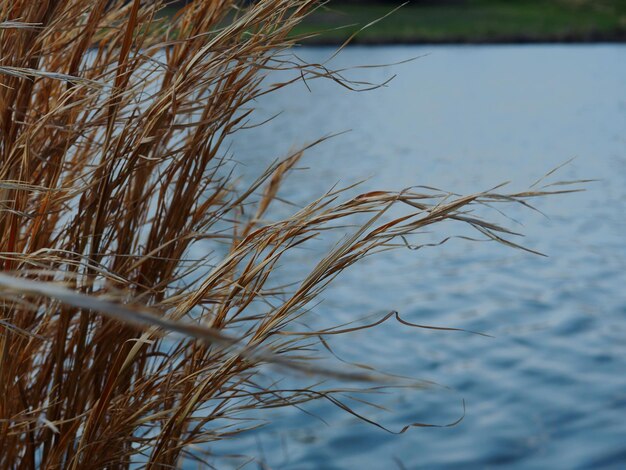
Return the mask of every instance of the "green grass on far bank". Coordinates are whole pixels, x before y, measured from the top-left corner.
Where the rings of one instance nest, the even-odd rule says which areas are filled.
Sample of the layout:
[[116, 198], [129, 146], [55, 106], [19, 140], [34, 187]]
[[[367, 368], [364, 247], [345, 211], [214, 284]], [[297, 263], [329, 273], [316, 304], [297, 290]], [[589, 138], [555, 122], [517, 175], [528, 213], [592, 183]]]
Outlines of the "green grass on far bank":
[[[626, 41], [626, 0], [469, 0], [464, 2], [448, 3], [408, 4], [386, 18], [360, 32], [353, 41], [358, 43], [431, 42], [542, 42], [565, 41]], [[393, 8], [393, 4], [347, 4], [340, 1], [333, 1], [314, 13], [293, 32], [298, 35], [308, 35], [321, 31], [325, 32], [307, 41], [321, 43], [339, 43], [367, 24], [388, 14]]]

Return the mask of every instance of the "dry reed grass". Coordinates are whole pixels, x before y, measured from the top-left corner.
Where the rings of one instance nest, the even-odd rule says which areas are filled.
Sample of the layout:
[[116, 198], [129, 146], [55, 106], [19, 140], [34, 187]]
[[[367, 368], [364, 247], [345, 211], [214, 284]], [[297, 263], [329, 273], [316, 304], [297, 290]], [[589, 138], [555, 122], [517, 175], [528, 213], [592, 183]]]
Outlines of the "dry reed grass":
[[[340, 272], [370, 253], [404, 245], [405, 236], [448, 219], [469, 224], [490, 238], [506, 244], [510, 231], [472, 215], [466, 208], [477, 204], [516, 203], [554, 190], [502, 195], [495, 191], [463, 197], [430, 189], [366, 193], [349, 199], [337, 190], [295, 212], [289, 219], [269, 223], [263, 219], [284, 178], [303, 153], [299, 151], [272, 166], [246, 189], [237, 188], [235, 176], [228, 170], [226, 141], [248, 122], [254, 99], [289, 83], [264, 83], [263, 77], [273, 69], [292, 69], [309, 78], [324, 77], [351, 87], [341, 76], [320, 65], [302, 63], [281, 53], [292, 44], [286, 35], [317, 3], [313, 0], [263, 0], [241, 9], [231, 0], [194, 0], [173, 20], [158, 20], [159, 2], [108, 0], [0, 0], [0, 265], [0, 458], [1, 468], [127, 468], [135, 461], [149, 468], [177, 467], [184, 458], [202, 458], [198, 445], [231, 437], [250, 425], [244, 419], [248, 410], [294, 405], [323, 397], [351, 412], [333, 393], [311, 387], [293, 391], [259, 385], [256, 380], [261, 364], [352, 380], [385, 380], [367, 369], [329, 370], [315, 365], [303, 347], [326, 336], [355, 330], [351, 327], [313, 332], [293, 332], [289, 326]], [[369, 214], [369, 220], [320, 260], [314, 269], [294, 288], [277, 291], [267, 283], [282, 256], [336, 223], [356, 214]], [[199, 260], [190, 259], [189, 248], [199, 240], [220, 247]], [[405, 207], [405, 216], [389, 220], [381, 217], [392, 206]]]

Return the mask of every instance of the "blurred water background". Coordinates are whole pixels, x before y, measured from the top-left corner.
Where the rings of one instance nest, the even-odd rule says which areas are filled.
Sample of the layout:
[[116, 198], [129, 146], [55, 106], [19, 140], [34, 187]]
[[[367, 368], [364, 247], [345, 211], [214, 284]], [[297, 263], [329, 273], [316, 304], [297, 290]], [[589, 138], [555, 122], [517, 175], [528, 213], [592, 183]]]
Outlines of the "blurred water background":
[[[468, 404], [463, 421], [453, 428], [413, 429], [397, 437], [362, 422], [324, 401], [304, 407], [311, 415], [294, 409], [274, 413], [272, 425], [215, 448], [222, 453], [236, 452], [258, 456], [249, 468], [262, 464], [275, 469], [478, 468], [626, 468], [626, 94], [626, 45], [591, 45], [473, 46], [396, 46], [347, 48], [330, 64], [335, 68], [398, 62], [415, 56], [421, 58], [401, 65], [346, 72], [350, 77], [377, 83], [398, 74], [386, 87], [358, 94], [323, 80], [300, 83], [258, 101], [258, 121], [282, 111], [280, 116], [263, 126], [244, 132], [233, 144], [233, 154], [245, 172], [254, 173], [294, 147], [338, 131], [352, 130], [309, 151], [298, 169], [288, 180], [281, 195], [300, 205], [332, 188], [366, 180], [358, 190], [401, 189], [418, 183], [469, 194], [511, 180], [510, 190], [524, 189], [550, 170], [575, 156], [551, 181], [594, 178], [585, 192], [535, 201], [546, 216], [515, 206], [506, 211], [517, 220], [508, 225], [528, 235], [522, 243], [549, 256], [545, 258], [493, 244], [455, 240], [443, 246], [416, 251], [400, 250], [373, 257], [342, 275], [309, 317], [309, 322], [336, 324], [397, 309], [408, 321], [480, 331], [495, 336], [490, 338], [465, 333], [417, 330], [394, 323], [329, 341], [341, 358], [366, 362], [382, 370], [436, 382], [442, 386], [423, 391], [397, 391], [378, 400], [392, 411], [369, 410], [367, 414], [394, 430], [415, 421], [445, 424], [462, 416], [462, 399]], [[300, 252], [301, 264], [283, 269], [284, 281], [292, 280], [321, 253], [314, 249]], [[334, 53], [332, 47], [303, 47], [296, 52], [307, 61], [322, 62]], [[463, 231], [456, 226], [443, 226], [429, 236], [434, 240]], [[287, 215], [294, 207], [279, 204], [272, 215]], [[228, 464], [216, 459], [218, 469]]]

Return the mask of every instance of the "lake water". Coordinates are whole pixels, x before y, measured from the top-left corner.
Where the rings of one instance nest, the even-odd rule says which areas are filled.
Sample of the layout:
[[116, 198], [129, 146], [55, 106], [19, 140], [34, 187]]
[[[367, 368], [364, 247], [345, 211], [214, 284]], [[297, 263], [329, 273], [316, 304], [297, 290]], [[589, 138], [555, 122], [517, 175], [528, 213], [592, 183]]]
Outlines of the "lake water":
[[[310, 317], [310, 322], [336, 324], [397, 309], [408, 321], [480, 331], [495, 336], [490, 338], [465, 333], [417, 330], [391, 323], [330, 342], [343, 359], [366, 362], [382, 370], [436, 382], [442, 386], [422, 391], [397, 391], [376, 400], [391, 411], [359, 409], [394, 430], [414, 421], [446, 424], [462, 416], [462, 399], [467, 405], [464, 420], [453, 428], [413, 429], [397, 437], [360, 421], [324, 401], [304, 408], [316, 417], [294, 410], [265, 414], [275, 421], [269, 427], [213, 449], [218, 452], [244, 452], [277, 469], [495, 468], [626, 468], [626, 45], [545, 45], [539, 46], [419, 46], [350, 47], [331, 63], [336, 68], [366, 64], [384, 64], [422, 56], [408, 64], [347, 72], [350, 77], [378, 83], [398, 74], [387, 87], [357, 94], [326, 81], [312, 81], [310, 93], [301, 83], [258, 102], [259, 119], [283, 110], [283, 114], [263, 127], [240, 134], [233, 153], [251, 173], [296, 146], [337, 131], [352, 130], [309, 151], [301, 166], [311, 169], [295, 172], [284, 188], [284, 197], [301, 204], [333, 187], [367, 179], [359, 190], [399, 189], [419, 183], [468, 194], [511, 180], [511, 190], [524, 189], [550, 170], [573, 157], [577, 157], [551, 180], [594, 178], [585, 192], [535, 201], [546, 216], [512, 207], [507, 211], [523, 226], [508, 225], [527, 234], [524, 244], [550, 256], [545, 258], [493, 244], [455, 241], [440, 247], [415, 251], [402, 250], [373, 257], [342, 275]], [[320, 62], [332, 55], [332, 48], [310, 48], [297, 51], [306, 60]], [[434, 229], [433, 239], [463, 231], [452, 225]], [[301, 253], [303, 266], [317, 255], [314, 251]], [[276, 216], [294, 210], [285, 205], [275, 208]]]

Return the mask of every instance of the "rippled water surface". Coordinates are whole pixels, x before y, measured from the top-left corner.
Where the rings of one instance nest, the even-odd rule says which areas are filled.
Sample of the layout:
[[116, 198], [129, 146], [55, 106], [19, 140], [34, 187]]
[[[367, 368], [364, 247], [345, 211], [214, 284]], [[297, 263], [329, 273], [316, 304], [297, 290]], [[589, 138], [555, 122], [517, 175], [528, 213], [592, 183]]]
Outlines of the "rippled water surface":
[[[409, 321], [481, 331], [495, 336], [491, 338], [463, 333], [416, 330], [389, 323], [330, 343], [344, 359], [366, 361], [386, 371], [434, 381], [444, 387], [423, 391], [401, 391], [378, 400], [392, 411], [361, 409], [395, 431], [414, 421], [446, 424], [462, 415], [462, 399], [467, 405], [464, 421], [452, 428], [414, 429], [396, 436], [364, 423], [324, 402], [305, 408], [319, 419], [296, 410], [276, 414], [276, 423], [237, 442], [231, 450], [254, 454], [273, 469], [427, 468], [626, 468], [626, 72], [626, 45], [585, 46], [444, 46], [349, 48], [331, 63], [335, 67], [396, 62], [423, 55], [409, 64], [350, 72], [351, 77], [379, 83], [397, 73], [388, 87], [365, 93], [351, 93], [336, 85], [322, 81], [310, 82], [310, 93], [301, 83], [257, 103], [263, 115], [283, 114], [262, 128], [247, 131], [234, 147], [235, 154], [251, 171], [294, 147], [335, 131], [352, 130], [309, 151], [302, 164], [311, 168], [294, 173], [284, 190], [288, 199], [302, 204], [338, 183], [343, 186], [367, 178], [361, 189], [399, 189], [419, 183], [465, 193], [484, 190], [511, 179], [511, 190], [524, 189], [549, 170], [576, 156], [553, 180], [596, 178], [586, 192], [535, 202], [547, 216], [511, 207], [512, 227], [526, 234], [525, 244], [550, 256], [545, 258], [489, 243], [456, 242], [415, 252], [404, 250], [372, 257], [340, 278], [311, 315], [311, 322], [339, 323], [395, 309]], [[304, 48], [297, 53], [307, 60], [321, 62], [332, 54], [331, 48]], [[458, 227], [444, 226], [432, 238], [459, 233]], [[303, 252], [303, 265], [317, 254]], [[277, 215], [293, 210], [284, 205], [276, 209]]]

